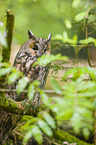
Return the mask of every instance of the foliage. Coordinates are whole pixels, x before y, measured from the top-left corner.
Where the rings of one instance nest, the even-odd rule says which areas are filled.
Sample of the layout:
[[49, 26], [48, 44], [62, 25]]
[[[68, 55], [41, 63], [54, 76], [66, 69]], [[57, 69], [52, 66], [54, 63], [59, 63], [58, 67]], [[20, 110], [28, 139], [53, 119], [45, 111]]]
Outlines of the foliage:
[[[58, 40], [62, 40], [62, 42], [66, 44], [67, 43], [74, 48], [75, 55], [78, 60], [78, 54], [81, 49], [85, 47], [86, 44], [87, 48], [87, 51], [89, 51], [88, 45], [89, 46], [94, 46], [92, 45], [96, 46], [96, 40], [94, 36], [95, 35], [88, 36], [93, 32], [89, 32], [88, 30], [88, 26], [92, 26], [93, 23], [93, 27], [94, 26], [96, 19], [96, 17], [94, 15], [94, 10], [95, 12], [94, 8], [96, 7], [96, 4], [92, 4], [94, 5], [90, 6], [82, 12], [79, 13], [74, 16], [74, 23], [81, 23], [80, 30], [84, 32], [86, 34], [83, 34], [87, 37], [84, 39], [83, 37], [83, 40], [79, 40], [79, 38], [80, 36], [76, 34], [73, 34], [73, 38], [70, 39], [66, 30], [65, 32], [64, 30], [63, 35], [59, 34], [57, 34], [53, 37], [53, 41], [54, 39]], [[65, 24], [68, 29], [72, 28], [72, 25], [70, 20], [65, 20]], [[75, 8], [77, 8], [79, 3], [81, 3], [80, 0], [78, 0], [78, 2], [74, 0], [73, 1], [72, 7]], [[90, 62], [90, 60], [89, 55], [88, 58]], [[89, 61], [89, 65], [91, 66], [90, 63]], [[93, 9], [93, 13], [91, 12]], [[93, 18], [90, 18], [92, 17], [93, 15]], [[91, 14], [91, 17], [90, 16]]]
[[[20, 125], [21, 127], [19, 131], [17, 126], [17, 131], [21, 133], [23, 136], [23, 144], [25, 144], [29, 141], [31, 137], [34, 137], [39, 144], [42, 144], [43, 139], [42, 136], [42, 132], [50, 137], [52, 137], [53, 133], [53, 130], [56, 129], [56, 124], [54, 118], [48, 111], [50, 109], [54, 112], [56, 113], [56, 118], [58, 125], [63, 123], [61, 122], [64, 121], [68, 121], [69, 125], [70, 123], [77, 134], [79, 134], [81, 131], [87, 140], [88, 136], [89, 138], [90, 132], [94, 133], [94, 125], [93, 127], [94, 120], [93, 113], [95, 112], [96, 106], [96, 98], [95, 100], [96, 92], [96, 70], [90, 67], [76, 67], [66, 71], [64, 75], [61, 79], [63, 85], [61, 86], [54, 77], [50, 77], [52, 87], [56, 95], [54, 98], [53, 96], [49, 98], [48, 95], [43, 92], [39, 87], [39, 83], [36, 79], [35, 81], [31, 83], [29, 79], [30, 78], [25, 77], [23, 73], [16, 70], [15, 68], [11, 67], [9, 63], [0, 62], [0, 77], [9, 74], [7, 81], [9, 85], [13, 84], [16, 81], [18, 81], [16, 92], [19, 94], [23, 92], [26, 88], [28, 85], [28, 98], [31, 102], [33, 98], [35, 93], [38, 92], [40, 93], [42, 102], [46, 107], [45, 111], [40, 111], [37, 116], [37, 117], [28, 116], [24, 115]], [[78, 35], [74, 34], [73, 38], [69, 38], [69, 34], [65, 31], [64, 30], [63, 35], [59, 34], [58, 34], [52, 39], [55, 39], [62, 40], [64, 44], [69, 44], [74, 47], [74, 50], [76, 54], [77, 55], [82, 48], [91, 44], [96, 46], [96, 39], [93, 37], [87, 37], [84, 39], [79, 40], [79, 39]], [[94, 4], [90, 7], [85, 8], [85, 10], [81, 12], [79, 8], [79, 14], [78, 12], [77, 14], [80, 3], [84, 8], [84, 3], [81, 2], [81, 0], [73, 0], [67, 7], [69, 9], [71, 5], [71, 9], [69, 13], [71, 13], [74, 8], [74, 13], [72, 17], [72, 21], [73, 19], [77, 24], [83, 22], [81, 23], [85, 24], [89, 21], [89, 24], [94, 23], [94, 17], [91, 21], [90, 15], [91, 11], [95, 6]], [[58, 54], [56, 55], [44, 55], [38, 59], [38, 61], [34, 64], [37, 65], [44, 66], [49, 64], [54, 61], [60, 60], [61, 61], [67, 61], [67, 57]], [[0, 45], [6, 47], [6, 41], [4, 33], [5, 32], [5, 28], [2, 24], [1, 22], [0, 30], [0, 34], [2, 34], [2, 38], [0, 42]], [[67, 19], [68, 13], [65, 19], [64, 24], [67, 29], [71, 31], [73, 27], [72, 22], [69, 17]], [[58, 18], [62, 17], [66, 10], [64, 4], [65, 4], [63, 0], [61, 0], [61, 5], [60, 3], [61, 8], [59, 12], [60, 12], [60, 16], [58, 16]], [[55, 9], [50, 9], [52, 10], [51, 11], [47, 13], [51, 16], [52, 20], [55, 14], [56, 15], [57, 14]], [[56, 70], [56, 65], [53, 66], [53, 71], [56, 72], [61, 69], [65, 70], [63, 69], [65, 68], [60, 66]], [[49, 2], [47, 2], [47, 8], [45, 5], [45, 11], [49, 9]], [[55, 1], [51, 2], [51, 8], [54, 4], [56, 5]], [[16, 26], [20, 25], [20, 24], [17, 20], [17, 22]], [[22, 6], [24, 1], [25, 0], [21, 0]], [[39, 0], [35, 1], [33, 2], [39, 3]], [[33, 29], [34, 28], [38, 26], [34, 25]], [[33, 11], [35, 8], [35, 6], [33, 6]], [[32, 12], [30, 17], [33, 16]], [[64, 29], [60, 29], [61, 32]], [[2, 57], [0, 59], [2, 62]], [[86, 29], [87, 29], [87, 25], [86, 24]], [[22, 12], [24, 12], [23, 9]], [[44, 11], [41, 12], [44, 13]]]
[[95, 108], [93, 104], [95, 103], [96, 89], [96, 76], [95, 78], [96, 71], [95, 69], [87, 67], [77, 67], [71, 69], [65, 73], [62, 79], [63, 80], [63, 84], [60, 88], [60, 85], [55, 83], [53, 83], [53, 79], [51, 82], [53, 87], [54, 91], [56, 91], [54, 88], [58, 88], [61, 92], [58, 93], [62, 95], [62, 98], [57, 97], [53, 97], [52, 100], [52, 102], [56, 102], [54, 104], [50, 106], [51, 109], [57, 113], [57, 120], [70, 120], [70, 122], [74, 129], [76, 133], [80, 133], [82, 131], [84, 135], [87, 138], [89, 135], [91, 130], [92, 133], [94, 129], [93, 124], [94, 121], [92, 112], [94, 112]]
[[63, 61], [67, 61], [69, 59], [65, 56], [61, 56], [61, 54], [54, 55], [50, 54], [52, 55], [48, 54], [45, 54], [47, 55], [43, 55], [39, 58], [38, 59], [34, 65], [34, 66], [38, 64], [41, 66], [45, 66], [54, 61], [60, 60]]
[[[86, 139], [89, 137], [90, 133], [94, 131], [94, 125], [93, 127], [94, 122], [93, 113], [95, 111], [95, 107], [94, 107], [96, 92], [95, 87], [96, 89], [96, 79], [95, 74], [96, 76], [96, 70], [92, 68], [82, 67], [76, 67], [67, 71], [64, 75], [62, 79], [63, 84], [60, 88], [60, 86], [52, 77], [51, 82], [51, 83], [54, 90], [57, 94], [60, 94], [64, 96], [65, 97], [60, 98], [58, 97], [54, 97], [52, 98], [52, 102], [56, 102], [52, 105], [51, 104], [51, 109], [57, 113], [57, 120], [70, 120], [70, 123], [77, 134], [81, 132], [82, 132]], [[78, 59], [78, 54], [81, 49], [86, 46], [87, 47], [87, 51], [89, 51], [88, 45], [95, 45], [96, 47], [96, 39], [93, 37], [88, 37], [88, 24], [89, 26], [92, 21], [90, 21], [90, 11], [96, 6], [95, 4], [91, 6], [84, 11], [77, 14], [74, 18], [74, 19], [77, 23], [82, 21], [82, 23], [85, 23], [85, 31], [86, 39], [80, 40], [78, 40], [78, 36], [75, 34], [72, 39], [69, 38], [67, 32], [65, 31], [64, 30], [63, 35], [59, 34], [58, 34], [53, 38], [55, 39], [62, 40], [64, 44], [69, 43], [69, 45], [73, 46], [76, 56]], [[76, 3], [77, 1], [74, 0], [72, 6], [72, 7], [77, 8], [80, 1], [77, 2], [79, 3]], [[88, 53], [88, 61], [90, 66], [91, 66], [89, 52]], [[95, 18], [94, 20], [93, 24], [95, 22]]]
[[[73, 33], [75, 32], [77, 33], [81, 24], [78, 24], [78, 26], [74, 25], [72, 25], [74, 20], [74, 16], [79, 13], [88, 8], [88, 6], [89, 6], [93, 5], [93, 1], [86, 0], [80, 1], [82, 0], [57, 0], [59, 1], [53, 0], [47, 0], [49, 1], [43, 0], [13, 0], [15, 1], [9, 0], [0, 0], [1, 10], [0, 15], [1, 21], [5, 23], [5, 17], [4, 17], [6, 9], [11, 9], [13, 12], [15, 16], [15, 23], [14, 32], [14, 37], [13, 41], [16, 43], [23, 44], [24, 40], [25, 42], [27, 38], [27, 32], [29, 29], [37, 36], [46, 38], [49, 33], [51, 32], [53, 36], [59, 33], [60, 35], [65, 29], [70, 37], [75, 34]], [[70, 28], [70, 31], [66, 28]], [[81, 34], [82, 40], [83, 38]], [[93, 27], [92, 27], [93, 29], [95, 28]], [[45, 32], [46, 30], [46, 34]]]
[[[20, 126], [21, 130], [21, 133], [24, 134], [23, 143], [27, 143], [30, 138], [32, 138], [32, 136], [34, 137], [39, 144], [41, 144], [43, 140], [42, 135], [42, 131], [47, 135], [51, 137], [52, 137], [53, 133], [52, 129], [50, 128], [56, 129], [55, 121], [54, 120], [52, 116], [45, 110], [46, 111], [43, 111], [39, 112], [37, 117], [33, 118], [35, 117], [29, 116], [24, 116], [22, 119], [23, 124], [21, 128]], [[47, 119], [48, 118], [50, 119]]]
[[[76, 133], [80, 133], [82, 131], [86, 139], [89, 135], [91, 130], [92, 133], [94, 128], [93, 125], [94, 120], [93, 118], [92, 111], [93, 113], [95, 109], [95, 105], [96, 85], [96, 79], [95, 74], [96, 76], [96, 70], [92, 68], [86, 67], [77, 67], [71, 69], [67, 71], [66, 72], [62, 78], [63, 84], [61, 87], [58, 82], [52, 77], [51, 78], [51, 82], [53, 90], [59, 95], [62, 95], [62, 97], [53, 97], [49, 98], [43, 91], [38, 88], [39, 84], [39, 82], [37, 81], [33, 81], [35, 82], [29, 84], [28, 90], [28, 94], [29, 100], [32, 100], [35, 92], [38, 91], [40, 92], [42, 101], [43, 101], [44, 105], [56, 113], [56, 118], [59, 124], [59, 120], [70, 120], [70, 123], [73, 127]], [[22, 120], [23, 124], [21, 128], [21, 132], [24, 136], [23, 141], [23, 143], [27, 143], [29, 139], [33, 136], [37, 141], [40, 145], [42, 142], [42, 130], [47, 136], [52, 136], [52, 129], [56, 129], [56, 125], [53, 117], [48, 113], [46, 108], [45, 112], [44, 110], [39, 112], [37, 117], [34, 118], [30, 116], [24, 116]], [[14, 83], [18, 77], [22, 76], [22, 77], [18, 82], [17, 93], [21, 93], [26, 87], [29, 82], [27, 77], [25, 78], [21, 72], [18, 72], [15, 68], [7, 67], [10, 65], [8, 65], [4, 67], [3, 63], [1, 63], [3, 67], [0, 68], [0, 73], [2, 77], [4, 75], [10, 72], [12, 73], [8, 76], [8, 80], [9, 84], [10, 84]], [[11, 77], [9, 76], [12, 76], [12, 80], [11, 82]], [[35, 133], [34, 129], [36, 129]]]
[[[54, 118], [46, 111], [48, 111], [47, 109], [44, 111], [40, 111], [37, 116], [38, 117], [33, 118], [32, 116], [24, 116], [22, 120], [23, 124], [21, 128], [21, 133], [24, 134], [23, 143], [26, 144], [29, 140], [33, 136], [40, 145], [42, 142], [42, 132], [43, 132], [50, 137], [52, 137], [53, 133], [53, 129], [56, 129], [56, 124]], [[19, 71], [17, 71], [17, 69], [13, 67], [10, 67], [10, 64], [6, 62], [7, 63], [1, 62], [0, 63], [0, 77], [3, 76], [4, 76], [9, 73], [8, 77], [7, 78], [7, 83], [10, 85], [14, 84], [16, 80], [17, 81], [18, 81], [16, 88], [17, 95], [23, 92], [26, 88], [28, 85], [28, 98], [31, 102], [33, 98], [35, 93], [38, 92], [40, 93], [43, 103], [48, 107], [50, 103], [50, 102], [47, 95], [39, 88], [40, 82], [36, 80], [32, 82], [29, 81], [31, 80], [27, 77], [25, 77], [23, 73]], [[56, 55], [50, 55], [50, 58], [49, 55], [45, 55], [38, 59], [38, 63], [42, 66], [43, 65], [47, 65], [53, 61], [56, 60], [61, 60], [66, 61], [67, 57], [62, 56], [60, 54]], [[47, 101], [44, 100], [48, 99], [47, 100]], [[43, 63], [42, 61], [43, 58]]]

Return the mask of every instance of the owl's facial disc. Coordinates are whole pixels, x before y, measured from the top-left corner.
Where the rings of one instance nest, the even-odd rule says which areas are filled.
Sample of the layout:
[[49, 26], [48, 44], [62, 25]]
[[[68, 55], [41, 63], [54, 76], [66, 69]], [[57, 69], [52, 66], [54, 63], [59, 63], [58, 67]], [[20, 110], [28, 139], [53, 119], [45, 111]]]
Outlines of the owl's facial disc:
[[41, 55], [50, 53], [50, 44], [49, 44], [51, 37], [51, 32], [49, 35], [47, 39], [39, 38], [40, 37], [35, 37], [33, 33], [29, 30], [28, 33], [29, 38], [29, 42], [28, 49], [32, 55], [36, 55], [38, 57], [42, 56]]

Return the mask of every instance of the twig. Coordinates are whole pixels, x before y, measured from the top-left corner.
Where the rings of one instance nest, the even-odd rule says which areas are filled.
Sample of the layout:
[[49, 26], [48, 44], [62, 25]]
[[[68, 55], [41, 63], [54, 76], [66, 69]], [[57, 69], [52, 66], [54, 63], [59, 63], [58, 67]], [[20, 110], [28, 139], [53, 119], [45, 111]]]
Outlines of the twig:
[[93, 32], [89, 32], [88, 35], [89, 35], [95, 32], [96, 31], [91, 31]]
[[[90, 56], [89, 50], [89, 46], [87, 44], [87, 48], [88, 58], [88, 63], [91, 68]], [[86, 28], [85, 26], [86, 30], [86, 40], [88, 36], [88, 34], [87, 25], [88, 27], [87, 23], [88, 21], [88, 17], [86, 17]]]
[[[2, 89], [1, 87], [0, 92], [16, 92], [16, 89]], [[43, 92], [51, 94], [51, 93], [55, 93], [55, 91], [53, 90], [43, 90]], [[25, 90], [21, 93], [27, 93], [28, 91], [29, 90]]]
[[[57, 43], [51, 42], [51, 44], [58, 45], [62, 47], [62, 46], [66, 46], [66, 47], [70, 46], [75, 47], [86, 47], [86, 44], [84, 45], [79, 44], [77, 45], [68, 44], [64, 43], [61, 45], [60, 43], [56, 42]], [[87, 46], [94, 46], [94, 44], [92, 43]]]

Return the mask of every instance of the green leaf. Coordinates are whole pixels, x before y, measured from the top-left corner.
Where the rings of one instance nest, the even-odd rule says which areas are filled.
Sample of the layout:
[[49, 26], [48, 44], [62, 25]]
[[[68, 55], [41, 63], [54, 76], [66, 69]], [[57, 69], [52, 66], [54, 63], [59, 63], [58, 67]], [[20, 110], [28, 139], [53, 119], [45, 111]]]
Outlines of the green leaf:
[[75, 35], [74, 34], [73, 39], [70, 39], [68, 36], [67, 32], [65, 30], [63, 33], [63, 39], [62, 40], [64, 43], [67, 42], [75, 45], [77, 42], [77, 35]]
[[40, 92], [42, 100], [45, 105], [50, 105], [49, 99], [47, 94], [46, 94], [42, 92], [41, 94]]
[[86, 12], [82, 12], [78, 14], [75, 16], [75, 21], [79, 22], [85, 18], [86, 18]]
[[62, 38], [63, 36], [59, 34], [58, 34], [54, 36], [53, 39], [54, 41], [54, 39], [58, 40], [62, 40]]
[[64, 80], [65, 80], [69, 77], [70, 78], [76, 79], [75, 80], [85, 73], [86, 67], [82, 68], [83, 67], [76, 67], [74, 68], [73, 68], [67, 71], [66, 72], [62, 78]]
[[49, 113], [45, 112], [44, 112], [43, 116], [46, 121], [51, 128], [56, 129], [56, 123], [54, 119]]
[[78, 96], [78, 98], [91, 97], [92, 97], [96, 96], [96, 90], [92, 91], [91, 93], [91, 91], [87, 92], [89, 91], [82, 93], [80, 93], [76, 96]]
[[42, 133], [39, 128], [38, 126], [34, 125], [32, 127], [32, 132], [35, 139], [38, 143], [39, 144], [41, 144], [43, 139], [42, 138]]
[[73, 38], [73, 43], [72, 44], [76, 45], [78, 39], [77, 35], [74, 35]]
[[40, 84], [41, 83], [37, 80], [35, 80], [35, 82], [34, 80], [32, 84], [35, 86], [39, 86]]
[[62, 93], [61, 88], [58, 82], [56, 81], [58, 80], [56, 80], [52, 77], [50, 78], [52, 87], [56, 93], [61, 94]]
[[32, 100], [34, 96], [36, 91], [35, 92], [35, 88], [33, 84], [30, 84], [28, 88], [28, 96], [29, 100]]
[[32, 136], [33, 135], [32, 130], [29, 130], [25, 135], [23, 138], [23, 143], [27, 143]]
[[68, 35], [66, 31], [63, 32], [63, 37], [62, 41], [64, 42], [68, 42], [69, 38], [68, 39]]
[[96, 83], [96, 69], [89, 67], [85, 68], [86, 70], [85, 69], [86, 73], [88, 73], [89, 74], [93, 81], [94, 80]]
[[89, 91], [87, 90], [95, 87], [96, 89], [96, 83], [94, 82], [87, 82], [83, 83], [85, 82], [80, 82], [80, 84], [77, 89], [78, 89], [79, 93], [80, 91], [84, 91], [85, 92], [86, 90]]
[[69, 29], [73, 28], [72, 27], [71, 20], [70, 22], [67, 18], [64, 22], [66, 27]]
[[26, 87], [29, 81], [30, 80], [26, 77], [21, 78], [18, 82], [18, 84], [16, 90], [19, 95]]
[[32, 116], [26, 115], [25, 114], [22, 118], [23, 121], [31, 120], [33, 123], [36, 119], [36, 118]]
[[18, 72], [15, 72], [11, 73], [8, 77], [8, 84], [13, 84], [18, 78], [18, 77], [22, 76], [22, 72], [16, 71]]
[[[10, 67], [10, 63], [5, 62], [1, 62], [0, 65], [0, 67]], [[13, 70], [13, 69], [12, 68], [12, 70]]]
[[0, 71], [0, 77], [7, 74], [8, 72], [9, 74], [12, 70], [12, 68], [8, 67], [10, 68], [1, 68]]
[[82, 44], [94, 43], [95, 45], [96, 41], [95, 43], [96, 39], [92, 37], [88, 37], [87, 39], [80, 40], [79, 42]]
[[86, 140], [87, 140], [90, 134], [90, 132], [88, 128], [84, 127], [82, 130], [84, 136]]
[[21, 127], [20, 125], [22, 132], [23, 130], [23, 132], [28, 130], [31, 129], [33, 123], [34, 125], [35, 123], [37, 118], [31, 116], [25, 115], [24, 115], [22, 119], [22, 120], [24, 123]]
[[[21, 125], [21, 129], [24, 133], [25, 129], [26, 131], [30, 129], [30, 125], [31, 126], [33, 122], [32, 119], [29, 118], [29, 120], [27, 120], [25, 124], [22, 126]], [[25, 120], [24, 119], [24, 121], [25, 121]]]
[[[60, 109], [60, 110], [57, 114], [57, 120], [70, 120], [70, 119], [72, 116], [73, 111], [73, 107], [69, 106], [70, 107], [70, 108], [71, 109], [67, 108], [68, 107], [67, 105], [66, 108], [65, 109]], [[62, 103], [62, 108], [64, 106]], [[57, 107], [59, 108], [58, 105]]]
[[45, 134], [51, 137], [52, 137], [53, 134], [51, 129], [46, 123], [46, 122], [40, 119], [39, 119], [37, 123], [38, 123], [39, 126]]
[[91, 110], [95, 109], [94, 108], [94, 107], [91, 101], [86, 98], [81, 98], [83, 99], [79, 100], [78, 104], [83, 107], [86, 108], [90, 109]]
[[80, 132], [80, 129], [82, 125], [81, 123], [82, 117], [78, 111], [79, 110], [76, 110], [73, 115], [70, 121], [71, 121], [71, 123], [74, 129], [77, 134]]
[[0, 44], [6, 48], [7, 46], [6, 38], [4, 37], [4, 33], [0, 33]]
[[73, 8], [77, 8], [81, 3], [81, 0], [73, 0], [72, 5]]
[[37, 65], [39, 63], [40, 66], [47, 66], [45, 65], [49, 64], [54, 61], [59, 60], [66, 61], [68, 58], [65, 56], [61, 56], [61, 54], [54, 55], [46, 54], [47, 55], [43, 55], [37, 59], [39, 60], [33, 65]]

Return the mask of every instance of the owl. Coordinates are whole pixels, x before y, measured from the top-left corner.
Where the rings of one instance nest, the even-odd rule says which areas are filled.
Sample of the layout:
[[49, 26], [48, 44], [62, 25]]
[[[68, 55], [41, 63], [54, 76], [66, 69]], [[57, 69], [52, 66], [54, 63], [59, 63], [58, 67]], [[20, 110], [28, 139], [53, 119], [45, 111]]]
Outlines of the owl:
[[[49, 66], [38, 66], [40, 65], [34, 66], [34, 64], [38, 58], [45, 54], [51, 53], [50, 52], [50, 46], [51, 32], [49, 35], [47, 39], [39, 38], [40, 37], [35, 37], [33, 33], [29, 30], [28, 33], [29, 40], [28, 40], [22, 45], [17, 54], [14, 61], [13, 67], [14, 67], [18, 70], [24, 73], [24, 76], [29, 77], [30, 81], [32, 82], [37, 79], [40, 83], [39, 87], [41, 90], [44, 86], [46, 82], [47, 77], [49, 70]], [[11, 114], [11, 116], [9, 112], [9, 114], [4, 113], [6, 114], [5, 117], [3, 117], [0, 130], [0, 134], [1, 138], [3, 135], [3, 140], [2, 142], [4, 142], [4, 140], [8, 138], [9, 135], [16, 126], [16, 125], [18, 121], [16, 120], [20, 120], [22, 117], [22, 116], [15, 120], [15, 116], [17, 115]], [[6, 94], [7, 97], [11, 97], [13, 100], [17, 101], [21, 101], [27, 98], [26, 94], [24, 93], [22, 93], [19, 95], [14, 92], [11, 92]], [[35, 105], [34, 104], [34, 109], [38, 108], [40, 105], [40, 95], [38, 91], [37, 93], [35, 93], [33, 101]], [[18, 84], [18, 81], [11, 85], [6, 88], [15, 89]], [[16, 121], [13, 121], [14, 120]], [[13, 123], [14, 122], [16, 123]]]
[[[42, 89], [44, 87], [47, 77], [49, 71], [49, 67], [47, 66], [43, 66], [45, 67], [41, 66], [37, 65], [38, 66], [33, 67], [35, 62], [37, 61], [38, 57], [41, 57], [42, 55], [50, 53], [50, 46], [51, 32], [49, 35], [47, 39], [39, 38], [40, 37], [35, 37], [33, 33], [29, 30], [28, 32], [29, 40], [27, 41], [22, 45], [15, 58], [13, 66], [18, 70], [22, 72], [23, 72], [26, 77], [29, 77], [30, 81], [32, 82], [37, 79], [40, 83], [40, 86], [38, 86]], [[19, 95], [18, 95], [15, 93], [6, 93], [7, 97], [10, 97], [16, 101], [20, 101], [25, 99], [26, 97], [27, 96], [23, 93], [22, 93]], [[17, 82], [12, 86], [7, 86], [11, 89], [12, 89], [16, 88], [17, 84]], [[34, 100], [35, 101], [36, 101], [38, 94], [36, 95], [35, 93]]]

